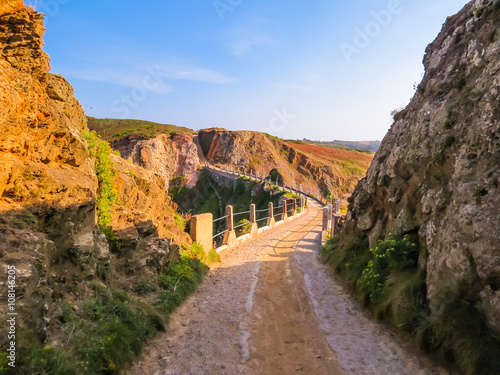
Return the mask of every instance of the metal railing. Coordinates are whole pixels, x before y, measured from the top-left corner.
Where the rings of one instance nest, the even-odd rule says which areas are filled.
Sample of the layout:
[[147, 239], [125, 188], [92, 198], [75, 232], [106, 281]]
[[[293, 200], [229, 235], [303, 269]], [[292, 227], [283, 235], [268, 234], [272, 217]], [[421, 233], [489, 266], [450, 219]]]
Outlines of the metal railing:
[[252, 180], [256, 180], [271, 185], [277, 186], [282, 191], [286, 190], [291, 192], [295, 192], [301, 195], [306, 196], [312, 198], [325, 205], [327, 205], [330, 201], [318, 188], [314, 193], [313, 189], [309, 188], [307, 192], [302, 189], [301, 185], [296, 186], [293, 183], [292, 186], [287, 186], [282, 180], [280, 186], [279, 180], [274, 181], [266, 176], [260, 176], [259, 172], [256, 172], [257, 175], [253, 176], [251, 172], [247, 171], [236, 170], [232, 167], [225, 166], [221, 165], [215, 165], [208, 163], [204, 163], [203, 166], [216, 170], [234, 175], [242, 176]]
[[[249, 211], [233, 212], [233, 206], [226, 206], [226, 215], [213, 219], [212, 214], [194, 215], [194, 222], [203, 221], [203, 225], [196, 225], [196, 229], [190, 233], [194, 241], [202, 243], [204, 247], [217, 247], [222, 244], [229, 245], [238, 240], [236, 233], [237, 228], [242, 236], [248, 232], [253, 235], [258, 232], [260, 228], [267, 226], [273, 226], [277, 222], [281, 222], [286, 220], [290, 217], [296, 217], [299, 212], [303, 213], [306, 207], [307, 197], [311, 197], [325, 204], [325, 200], [321, 199], [312, 194], [309, 188], [309, 195], [303, 191], [302, 187], [288, 186], [284, 183], [280, 186], [278, 180], [274, 181], [269, 177], [262, 176], [257, 172], [253, 177], [251, 173], [242, 172], [231, 168], [216, 165], [206, 164], [203, 166], [237, 176], [242, 176], [272, 186], [277, 186], [282, 191], [294, 192], [298, 194], [300, 198], [291, 198], [280, 200], [280, 205], [275, 207], [272, 202], [268, 202], [268, 208], [257, 210], [254, 204], [251, 205]], [[234, 218], [243, 216], [248, 215], [248, 222], [239, 222], [235, 226]], [[340, 200], [337, 200], [335, 209], [340, 210]], [[248, 226], [247, 230], [241, 230], [244, 226]], [[221, 224], [224, 219], [226, 224]], [[210, 231], [209, 236], [207, 231]], [[319, 196], [319, 190], [317, 192]]]

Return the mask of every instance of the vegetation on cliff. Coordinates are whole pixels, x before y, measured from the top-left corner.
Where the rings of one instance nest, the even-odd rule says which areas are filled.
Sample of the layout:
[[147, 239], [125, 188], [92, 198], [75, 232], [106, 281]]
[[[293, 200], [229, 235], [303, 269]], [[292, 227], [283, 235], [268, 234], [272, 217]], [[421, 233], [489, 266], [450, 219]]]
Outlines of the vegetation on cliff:
[[[58, 335], [58, 343], [47, 344], [40, 341], [34, 332], [23, 330], [20, 334], [18, 361], [15, 369], [10, 369], [8, 374], [83, 374], [87, 375], [118, 374], [128, 367], [140, 353], [145, 343], [159, 332], [164, 330], [169, 314], [187, 298], [196, 288], [208, 269], [204, 252], [199, 250], [194, 243], [191, 247], [186, 245], [179, 261], [168, 265], [159, 275], [155, 283], [137, 281], [132, 290], [120, 288], [117, 281], [106, 284], [96, 281], [75, 283], [74, 292], [84, 292], [91, 296], [82, 300], [79, 307], [64, 300], [61, 304], [60, 331]], [[0, 355], [0, 371], [8, 371], [6, 353]], [[116, 271], [109, 275], [119, 279], [120, 275]]]
[[155, 137], [160, 134], [181, 133], [191, 134], [192, 130], [186, 128], [168, 124], [161, 124], [153, 122], [141, 120], [123, 119], [100, 119], [92, 117], [88, 117], [88, 128], [94, 131], [108, 141], [119, 141], [125, 138], [138, 139], [150, 139]]
[[425, 351], [438, 362], [453, 366], [463, 374], [487, 375], [500, 373], [500, 339], [489, 326], [474, 290], [467, 289], [473, 275], [465, 275], [457, 284], [449, 284], [440, 297], [439, 309], [432, 312], [427, 299], [427, 291], [424, 271], [418, 267], [419, 257], [418, 243], [409, 236], [401, 236], [390, 233], [371, 250], [367, 242], [359, 239], [353, 241], [347, 246], [340, 246], [340, 237], [336, 236], [329, 239], [322, 251], [323, 260], [343, 277], [351, 289], [375, 316], [406, 335], [421, 349]]
[[115, 181], [116, 173], [115, 166], [110, 157], [112, 150], [108, 143], [104, 141], [94, 132], [84, 132], [83, 134], [87, 142], [91, 157], [94, 159], [95, 167], [95, 171], [99, 185], [97, 195], [98, 223], [103, 230], [107, 229], [111, 223], [113, 207], [117, 202], [118, 194], [117, 187]]
[[[425, 75], [409, 105], [393, 115], [395, 121], [380, 147], [364, 179], [357, 185], [351, 198], [345, 226], [339, 238], [330, 239], [324, 251], [325, 258], [347, 281], [369, 308], [378, 316], [409, 335], [422, 348], [460, 373], [471, 375], [500, 373], [500, 302], [500, 260], [498, 250], [500, 219], [498, 212], [500, 205], [500, 118], [498, 109], [500, 40], [497, 31], [500, 20], [500, 1], [471, 1], [458, 14], [448, 18], [436, 40], [428, 46], [424, 59]], [[395, 252], [408, 251], [408, 262], [403, 269], [393, 267], [387, 257]], [[418, 250], [405, 241], [405, 235], [418, 246]], [[386, 238], [388, 230], [402, 236]]]

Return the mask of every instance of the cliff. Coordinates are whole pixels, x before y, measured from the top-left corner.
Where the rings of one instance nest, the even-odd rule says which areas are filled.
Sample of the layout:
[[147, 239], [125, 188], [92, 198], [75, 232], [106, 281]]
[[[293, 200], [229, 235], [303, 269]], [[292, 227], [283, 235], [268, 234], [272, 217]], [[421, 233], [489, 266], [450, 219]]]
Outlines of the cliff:
[[[24, 5], [22, 1], [4, 1], [0, 6], [0, 267], [6, 276], [8, 267], [16, 267], [16, 333], [18, 349], [18, 373], [62, 373], [66, 365], [79, 373], [91, 373], [90, 366], [80, 359], [89, 355], [88, 342], [81, 341], [85, 326], [94, 343], [106, 336], [93, 322], [88, 310], [82, 311], [81, 305], [87, 306], [90, 298], [108, 298], [112, 290], [124, 290], [131, 306], [144, 306], [136, 299], [143, 295], [134, 294], [138, 283], [157, 285], [157, 277], [180, 257], [179, 246], [191, 241], [174, 219], [176, 207], [168, 195], [165, 180], [161, 175], [132, 164], [113, 154], [108, 145], [87, 129], [87, 119], [69, 83], [62, 77], [49, 73], [49, 57], [42, 51], [44, 29], [42, 16]], [[130, 360], [130, 356], [118, 364], [111, 353], [104, 359], [94, 352], [88, 361], [103, 360], [95, 366], [110, 366], [105, 373], [113, 373]], [[8, 307], [6, 281], [2, 276], [0, 298], [0, 314], [4, 316]], [[148, 335], [162, 328], [162, 317], [154, 322], [150, 312], [135, 316], [138, 323], [143, 315], [150, 319]], [[0, 371], [6, 370], [5, 352], [0, 354]], [[6, 319], [0, 323], [3, 332], [7, 332]], [[5, 347], [6, 335], [0, 338], [0, 346]], [[73, 332], [69, 328], [69, 318], [73, 321]], [[105, 209], [110, 217], [102, 218]], [[104, 190], [105, 182], [112, 193]], [[116, 324], [121, 324], [120, 317], [116, 317]], [[80, 345], [83, 352], [75, 354]]]
[[218, 128], [200, 130], [198, 135], [201, 147], [206, 157], [210, 162], [227, 165], [231, 165], [237, 168], [243, 168], [254, 173], [258, 172], [263, 176], [268, 176], [272, 169], [283, 178], [286, 184], [294, 183], [298, 186], [302, 184], [304, 190], [311, 189], [314, 194], [318, 188], [324, 194], [329, 192], [337, 197], [351, 193], [355, 185], [364, 175], [373, 156], [358, 152], [330, 149], [295, 141], [286, 141], [257, 132], [249, 131], [230, 131]]
[[[339, 249], [350, 249], [352, 259], [359, 259], [354, 244], [366, 239], [372, 249], [390, 230], [397, 234], [408, 234], [419, 246], [418, 268], [424, 279], [426, 298], [430, 307], [431, 321], [447, 311], [449, 321], [453, 321], [453, 316], [446, 306], [454, 301], [465, 301], [474, 308], [478, 321], [484, 313], [489, 327], [500, 333], [500, 193], [499, 189], [500, 167], [500, 104], [499, 100], [500, 80], [500, 2], [475, 0], [466, 5], [460, 13], [448, 19], [436, 40], [428, 46], [424, 60], [425, 75], [409, 105], [395, 116], [395, 121], [382, 143], [365, 177], [355, 189], [347, 215], [346, 227], [341, 234]], [[463, 327], [458, 325], [454, 329], [459, 336]], [[457, 344], [462, 338], [454, 338]]]
[[120, 153], [123, 158], [135, 164], [162, 176], [168, 189], [169, 181], [178, 176], [184, 177], [184, 181], [196, 183], [197, 174], [199, 166], [198, 149], [193, 140], [192, 130], [186, 128], [137, 120], [99, 119], [89, 117], [89, 128], [95, 131], [110, 142], [111, 146]]

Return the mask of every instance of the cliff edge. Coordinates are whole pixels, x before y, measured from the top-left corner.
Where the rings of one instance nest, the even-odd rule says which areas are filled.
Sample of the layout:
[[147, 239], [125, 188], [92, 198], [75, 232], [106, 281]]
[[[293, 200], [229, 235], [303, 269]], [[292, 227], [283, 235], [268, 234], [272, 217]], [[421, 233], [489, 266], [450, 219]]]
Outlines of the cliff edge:
[[488, 327], [500, 333], [500, 137], [500, 36], [498, 31], [500, 24], [500, 1], [474, 0], [456, 15], [448, 18], [436, 40], [428, 46], [424, 60], [425, 75], [409, 105], [395, 116], [395, 121], [382, 143], [365, 177], [356, 187], [348, 210], [346, 226], [340, 235], [340, 249], [348, 249], [361, 240], [372, 249], [391, 231], [396, 234], [407, 235], [419, 245], [418, 268], [425, 280], [424, 292], [430, 307], [431, 317], [443, 314], [445, 301], [455, 298], [474, 307], [478, 315], [485, 314]]

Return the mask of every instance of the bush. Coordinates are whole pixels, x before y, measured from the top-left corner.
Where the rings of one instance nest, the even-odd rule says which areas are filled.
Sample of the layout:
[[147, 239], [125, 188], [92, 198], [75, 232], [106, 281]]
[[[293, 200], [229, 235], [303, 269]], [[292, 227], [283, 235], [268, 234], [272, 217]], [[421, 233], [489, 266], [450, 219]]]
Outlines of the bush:
[[402, 238], [389, 233], [384, 241], [379, 241], [378, 246], [370, 251], [373, 255], [373, 259], [369, 261], [367, 267], [363, 270], [361, 278], [357, 281], [357, 285], [360, 289], [368, 294], [372, 302], [379, 302], [387, 282], [387, 278], [392, 271], [401, 271], [406, 268], [415, 266], [418, 258], [418, 248], [416, 244], [412, 242], [407, 235]]
[[250, 233], [252, 227], [252, 223], [247, 219], [241, 219], [237, 224], [238, 228], [236, 228], [236, 234], [238, 237], [245, 234]]
[[322, 251], [323, 259], [342, 275], [359, 294], [378, 318], [409, 334], [420, 348], [428, 352], [437, 360], [465, 375], [500, 374], [500, 339], [491, 331], [484, 314], [480, 308], [476, 290], [470, 286], [478, 282], [471, 276], [444, 288], [437, 296], [432, 314], [428, 305], [425, 278], [425, 270], [420, 271], [417, 266], [418, 257], [417, 244], [413, 243], [408, 236], [401, 237], [389, 233], [384, 241], [380, 241], [376, 249], [368, 250], [365, 240], [357, 239], [342, 247], [339, 237], [333, 237], [327, 241]]
[[97, 197], [98, 219], [98, 223], [101, 228], [109, 226], [112, 217], [113, 207], [117, 200], [118, 196], [118, 192], [115, 181], [116, 172], [114, 163], [111, 160], [110, 155], [113, 151], [107, 142], [103, 141], [94, 131], [83, 133], [85, 139], [86, 139], [91, 156], [95, 161], [95, 172], [97, 176], [99, 184]]
[[158, 277], [158, 283], [163, 290], [157, 297], [152, 304], [167, 313], [172, 312], [178, 306], [192, 293], [201, 282], [208, 269], [208, 267], [197, 259], [184, 254], [179, 261], [168, 268], [166, 272]]
[[175, 213], [174, 216], [174, 220], [176, 224], [182, 232], [184, 231], [187, 223], [187, 220], [179, 214]]
[[220, 262], [221, 262], [221, 260], [220, 255], [213, 249], [209, 251], [208, 256], [208, 260], [209, 264]]

